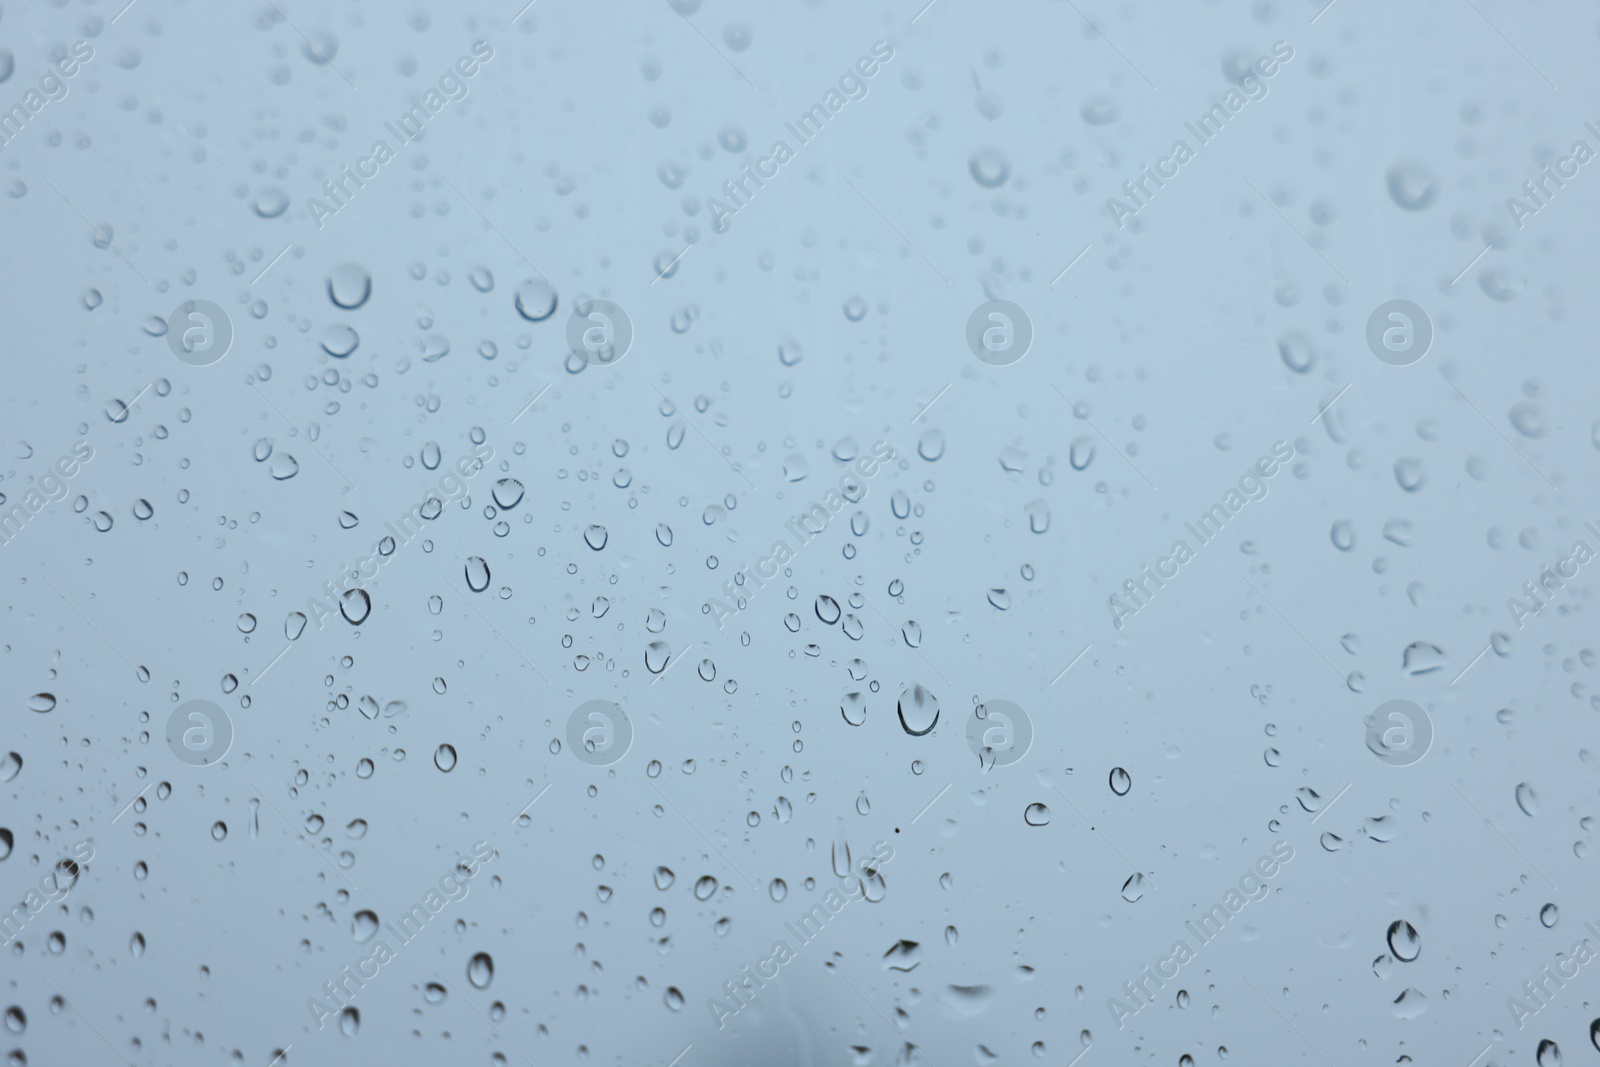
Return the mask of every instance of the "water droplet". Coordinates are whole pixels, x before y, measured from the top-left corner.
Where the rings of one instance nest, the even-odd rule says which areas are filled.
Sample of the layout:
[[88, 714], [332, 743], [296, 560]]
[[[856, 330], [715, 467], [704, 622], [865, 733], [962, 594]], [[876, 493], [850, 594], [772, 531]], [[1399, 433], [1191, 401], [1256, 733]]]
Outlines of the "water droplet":
[[992, 150], [982, 150], [973, 154], [969, 159], [969, 171], [974, 180], [983, 188], [998, 188], [1006, 183], [1010, 175], [1010, 165], [999, 152]]
[[457, 761], [457, 753], [455, 748], [447, 743], [439, 745], [435, 751], [434, 758], [435, 765], [441, 772], [448, 773], [455, 768]]
[[469, 961], [467, 968], [467, 976], [469, 981], [474, 988], [481, 990], [487, 989], [492, 981], [494, 974], [494, 964], [491, 956], [485, 952], [477, 952]]
[[1410, 923], [1403, 920], [1397, 920], [1390, 925], [1387, 932], [1387, 941], [1391, 952], [1397, 960], [1408, 963], [1416, 960], [1420, 952], [1420, 936], [1417, 931]]
[[516, 291], [514, 301], [516, 309], [523, 318], [532, 322], [540, 322], [549, 319], [555, 312], [558, 301], [556, 290], [546, 281], [535, 279], [526, 280]]
[[353, 328], [346, 324], [333, 324], [326, 328], [321, 337], [321, 347], [327, 354], [336, 358], [346, 358], [352, 354], [359, 345], [359, 336]]
[[1536, 816], [1538, 812], [1537, 797], [1535, 792], [1529, 783], [1521, 782], [1515, 788], [1515, 798], [1518, 806], [1528, 817]]
[[469, 589], [474, 592], [482, 592], [486, 590], [490, 581], [490, 569], [486, 560], [480, 556], [472, 556], [467, 559], [464, 570], [466, 581]]
[[923, 736], [931, 732], [937, 724], [940, 708], [937, 697], [919, 684], [914, 684], [903, 689], [897, 704], [897, 711], [902, 728], [910, 736]]
[[341, 309], [352, 310], [363, 306], [370, 297], [372, 289], [372, 276], [362, 265], [347, 262], [335, 266], [331, 271], [327, 280], [327, 293], [332, 303]]
[[1035, 827], [1042, 827], [1050, 824], [1051, 814], [1049, 809], [1045, 804], [1035, 801], [1027, 806], [1024, 813], [1024, 820], [1027, 825]]
[[1121, 796], [1127, 795], [1131, 788], [1131, 776], [1126, 770], [1120, 767], [1115, 767], [1109, 774], [1109, 785], [1114, 794]]
[[1431, 205], [1438, 196], [1438, 185], [1429, 172], [1419, 163], [1408, 161], [1401, 161], [1391, 165], [1386, 174], [1386, 183], [1390, 196], [1398, 206], [1407, 211], [1421, 211]]

